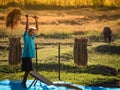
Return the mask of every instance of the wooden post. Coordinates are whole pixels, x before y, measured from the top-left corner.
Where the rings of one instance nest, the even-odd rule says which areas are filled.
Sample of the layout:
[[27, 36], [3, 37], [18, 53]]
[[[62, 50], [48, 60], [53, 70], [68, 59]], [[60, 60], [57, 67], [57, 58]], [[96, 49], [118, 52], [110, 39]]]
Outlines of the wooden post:
[[37, 50], [37, 44], [35, 43], [36, 55], [36, 72], [38, 72], [38, 61]]
[[80, 39], [75, 38], [74, 45], [74, 64], [77, 66], [87, 66], [88, 57], [87, 50], [87, 42], [88, 40], [84, 38], [80, 38]]
[[58, 43], [58, 68], [59, 66], [58, 73], [58, 77], [60, 81], [60, 43]]
[[21, 55], [22, 53], [20, 39], [22, 38], [18, 37], [13, 36], [9, 37], [9, 54], [8, 61], [9, 65], [19, 65], [21, 61]]

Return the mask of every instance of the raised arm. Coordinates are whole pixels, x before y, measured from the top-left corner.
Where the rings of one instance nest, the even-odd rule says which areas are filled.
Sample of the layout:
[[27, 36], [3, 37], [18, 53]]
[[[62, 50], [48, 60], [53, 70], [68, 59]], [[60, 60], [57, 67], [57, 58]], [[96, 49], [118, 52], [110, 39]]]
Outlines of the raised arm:
[[28, 15], [25, 15], [26, 19], [26, 26], [25, 31], [27, 31], [28, 33], [29, 25]]
[[35, 24], [36, 26], [35, 25], [37, 32], [39, 30], [38, 21], [38, 17], [37, 16], [33, 16], [33, 17], [35, 20]]

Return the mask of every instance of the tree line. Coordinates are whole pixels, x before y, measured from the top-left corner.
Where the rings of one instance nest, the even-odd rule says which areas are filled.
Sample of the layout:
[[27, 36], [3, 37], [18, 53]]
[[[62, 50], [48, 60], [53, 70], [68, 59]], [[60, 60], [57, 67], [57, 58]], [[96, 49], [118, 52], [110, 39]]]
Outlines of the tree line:
[[0, 7], [5, 7], [18, 5], [21, 6], [28, 6], [33, 5], [31, 6], [35, 5], [33, 6], [46, 5], [56, 6], [67, 7], [78, 7], [87, 6], [85, 7], [90, 6], [98, 6], [103, 7], [101, 6], [105, 7], [103, 6], [114, 7], [120, 7], [120, 0], [0, 0]]

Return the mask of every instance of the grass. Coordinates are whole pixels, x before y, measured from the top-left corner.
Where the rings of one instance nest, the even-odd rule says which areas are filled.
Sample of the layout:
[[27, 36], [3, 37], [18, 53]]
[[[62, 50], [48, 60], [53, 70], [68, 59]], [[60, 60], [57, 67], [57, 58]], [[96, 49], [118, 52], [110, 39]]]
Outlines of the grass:
[[[119, 15], [120, 17], [119, 13], [118, 15], [119, 9], [111, 10], [107, 10], [107, 11], [103, 9], [104, 10], [98, 10], [91, 8], [81, 8], [79, 9], [61, 10], [40, 10], [42, 11], [36, 10], [24, 10], [23, 14], [25, 14], [27, 13], [31, 15], [38, 15], [39, 17], [39, 25], [40, 29], [38, 33], [39, 37], [41, 37], [47, 39], [57, 39], [55, 38], [62, 39], [67, 39], [76, 37], [80, 37], [84, 36], [91, 39], [91, 40], [95, 41], [99, 41], [103, 39], [102, 35], [102, 31], [105, 25], [106, 26], [112, 27], [111, 28], [113, 32], [113, 35], [114, 39], [118, 38], [120, 37], [119, 20]], [[7, 10], [5, 10], [0, 12], [0, 34], [3, 35], [16, 35], [21, 36], [25, 27], [25, 18], [23, 15], [21, 18], [21, 24], [19, 24], [11, 33], [11, 30], [9, 29], [6, 30], [5, 26], [2, 25], [5, 25], [4, 19], [5, 15], [7, 12]], [[30, 24], [30, 26], [33, 26], [34, 22], [32, 18], [29, 18]], [[8, 32], [6, 34], [6, 31], [10, 31]], [[93, 14], [92, 12], [94, 12], [94, 16]], [[111, 13], [112, 12], [114, 13]]]
[[[119, 55], [114, 55], [104, 54], [106, 55], [100, 54], [90, 54], [89, 57], [89, 62], [92, 66], [92, 64], [96, 65], [100, 64], [112, 67], [116, 69], [117, 70], [120, 68], [119, 63], [120, 60]], [[113, 59], [113, 57], [114, 57], [114, 58]]]
[[[75, 72], [69, 72], [61, 71], [61, 81], [69, 82], [80, 85], [102, 85], [103, 83], [112, 81], [117, 80], [117, 78], [113, 76], [106, 76], [98, 74], [81, 73], [77, 72], [79, 73]], [[10, 79], [15, 80], [21, 80], [23, 76], [23, 72], [19, 72], [15, 73], [16, 72], [12, 73], [8, 73], [7, 75], [7, 71], [6, 73], [2, 73], [0, 74], [1, 78], [0, 80], [7, 79], [5, 78], [12, 80]], [[52, 71], [41, 70], [39, 73], [43, 75], [45, 75], [43, 76], [54, 82], [57, 81], [58, 81], [58, 73], [55, 71], [54, 70]], [[29, 78], [29, 79], [33, 79], [30, 75]]]
[[[45, 43], [56, 43], [60, 42], [61, 43], [73, 43], [75, 37], [79, 38], [81, 37], [85, 37], [91, 40], [90, 41], [91, 46], [88, 46], [88, 66], [86, 67], [77, 67], [74, 65], [73, 56], [73, 45], [61, 45], [61, 80], [63, 81], [70, 82], [81, 85], [100, 85], [100, 86], [106, 83], [111, 82], [118, 80], [120, 80], [120, 74], [114, 75], [105, 69], [101, 69], [101, 67], [106, 66], [112, 68], [116, 70], [120, 69], [120, 63], [119, 65], [120, 60], [119, 53], [120, 38], [119, 17], [119, 10], [117, 9], [113, 10], [98, 10], [91, 8], [79, 8], [81, 9], [61, 10], [40, 10], [42, 11], [36, 10], [25, 10], [24, 14], [25, 13], [38, 15], [39, 17], [39, 24], [40, 28], [36, 42]], [[41, 49], [38, 49], [38, 63], [39, 73], [41, 74], [52, 81], [58, 81], [58, 46], [56, 45], [39, 45], [37, 46]], [[9, 66], [6, 60], [7, 60], [8, 56], [8, 50], [3, 43], [1, 47], [0, 45], [0, 76], [0, 80], [6, 79], [10, 79], [21, 80], [23, 76], [23, 72], [21, 72], [20, 67], [21, 66]], [[102, 31], [104, 26], [109, 26], [112, 28], [113, 32], [113, 42], [110, 44], [105, 44], [103, 41]], [[25, 17], [22, 17], [22, 19], [21, 24], [17, 27], [12, 32], [8, 29], [9, 33], [7, 34], [22, 36], [25, 25]], [[6, 12], [7, 11], [3, 11], [1, 12], [0, 13], [0, 25], [0, 34], [6, 35], [6, 30], [5, 26], [3, 26], [5, 23], [3, 17], [5, 16]], [[30, 26], [32, 26], [34, 22], [32, 18], [30, 18]], [[9, 40], [5, 38], [0, 38], [1, 42]], [[34, 69], [35, 67], [35, 60], [34, 58], [33, 63]], [[29, 76], [29, 79], [33, 79], [33, 78]], [[94, 16], [93, 14], [94, 11]]]
[[[100, 45], [105, 45], [105, 43], [99, 42], [92, 42], [92, 46], [88, 46], [89, 57], [88, 62], [88, 66], [86, 67], [77, 67], [74, 65], [73, 56], [73, 52], [72, 54], [73, 47], [68, 45], [67, 46], [61, 45], [61, 81], [71, 82], [72, 83], [82, 85], [102, 85], [105, 83], [113, 82], [120, 79], [119, 76], [115, 76], [111, 74], [110, 73], [109, 71], [105, 71], [103, 68], [102, 71], [100, 67], [100, 70], [97, 65], [102, 65], [107, 66], [113, 68], [117, 69], [116, 70], [120, 69], [120, 64], [119, 66], [120, 59], [119, 55], [115, 54], [103, 53], [97, 52], [95, 49]], [[39, 73], [41, 74], [50, 80], [54, 82], [54, 81], [58, 81], [58, 58], [57, 60], [58, 47], [55, 45], [50, 45], [42, 46], [41, 44], [41, 49], [38, 50], [38, 63]], [[15, 67], [17, 66], [1, 65], [0, 70], [0, 80], [7, 79], [21, 80], [23, 75], [23, 72], [21, 72], [20, 67], [21, 66]], [[35, 60], [33, 60], [33, 65], [35, 69]], [[8, 53], [6, 52], [1, 51], [1, 54], [3, 55], [2, 53]], [[33, 79], [30, 75], [29, 78], [29, 79]], [[119, 43], [119, 40], [118, 41]]]
[[38, 36], [38, 37], [45, 38], [57, 39], [61, 39], [70, 38], [70, 34], [64, 33], [58, 33], [48, 34], [40, 33]]
[[[82, 8], [78, 9], [62, 10], [40, 10], [42, 11], [36, 10], [25, 10], [24, 9], [23, 14], [38, 15], [39, 17], [39, 25], [40, 29], [38, 33], [41, 37], [49, 38], [53, 37], [52, 38], [60, 37], [61, 38], [68, 38], [72, 36], [76, 36], [76, 33], [82, 36], [82, 35], [87, 36], [93, 39], [96, 38], [96, 40], [97, 40], [102, 37], [97, 38], [99, 37], [97, 36], [101, 36], [102, 31], [105, 25], [106, 26], [110, 26], [113, 31], [113, 36], [114, 34], [115, 38], [120, 37], [119, 35], [120, 31], [119, 26], [119, 9], [110, 10], [108, 9], [107, 11], [103, 9], [102, 10], [90, 8]], [[15, 28], [13, 32], [10, 32], [10, 28], [9, 30], [8, 28], [9, 33], [7, 33], [8, 34], [18, 35], [22, 35], [25, 27], [25, 18], [26, 17], [22, 16], [21, 23]], [[6, 33], [5, 22], [4, 23], [5, 17], [6, 13], [7, 15], [7, 10], [1, 10], [0, 15], [0, 34], [6, 34]], [[34, 22], [32, 18], [29, 18], [30, 24], [30, 26], [33, 26]], [[93, 14], [92, 12], [94, 12], [94, 16]]]

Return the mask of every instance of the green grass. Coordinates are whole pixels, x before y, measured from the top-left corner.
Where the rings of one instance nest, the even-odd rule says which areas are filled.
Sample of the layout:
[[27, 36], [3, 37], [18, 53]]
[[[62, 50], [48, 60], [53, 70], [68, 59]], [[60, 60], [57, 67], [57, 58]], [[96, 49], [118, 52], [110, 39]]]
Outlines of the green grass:
[[100, 64], [112, 67], [116, 69], [116, 70], [120, 69], [120, 64], [119, 66], [120, 59], [119, 55], [115, 55], [103, 54], [99, 54], [95, 53], [97, 54], [90, 54], [89, 56], [89, 60], [88, 60], [90, 65], [94, 65], [92, 64], [96, 65]]
[[[117, 80], [118, 80], [118, 78], [114, 76], [109, 76], [105, 75], [107, 76], [101, 74], [97, 74], [87, 73], [87, 72], [85, 73], [76, 71], [75, 68], [73, 71], [73, 67], [69, 68], [71, 67], [68, 68], [72, 70], [70, 71], [61, 70], [61, 74], [60, 72], [61, 77], [61, 81], [69, 82], [80, 85], [102, 85], [103, 83], [110, 82]], [[0, 78], [1, 76], [0, 80], [7, 79], [17, 80], [21, 80], [23, 76], [23, 72], [19, 71], [19, 70], [14, 68], [10, 70], [11, 69], [7, 68], [9, 71], [10, 69], [9, 74], [8, 71], [4, 72], [6, 71], [1, 71], [1, 67], [0, 69], [1, 73], [0, 74]], [[39, 73], [43, 75], [45, 77], [54, 82], [56, 81], [60, 81], [58, 79], [58, 74], [57, 70], [54, 70], [56, 68], [55, 66], [51, 68], [51, 67], [49, 67], [50, 64], [47, 66], [50, 68], [48, 69], [53, 69], [53, 70], [48, 70], [47, 67], [45, 68], [46, 67], [41, 64], [42, 65], [39, 71]], [[33, 79], [30, 75], [28, 79]], [[76, 69], [80, 71], [77, 67]], [[43, 69], [45, 70], [42, 70]]]
[[[82, 2], [83, 1], [83, 3], [79, 3], [79, 2], [73, 3], [74, 0], [68, 1], [69, 3], [65, 5], [64, 4], [62, 0], [61, 0], [60, 4], [56, 9], [59, 11], [49, 10], [45, 12], [41, 10], [39, 13], [39, 11], [31, 10], [27, 10], [24, 12], [34, 14], [41, 16], [40, 21], [43, 20], [43, 21], [39, 23], [43, 23], [45, 24], [40, 24], [40, 31], [38, 37], [36, 41], [39, 42], [51, 43], [52, 42], [58, 43], [59, 42], [65, 43], [74, 42], [74, 38], [77, 37], [77, 38], [84, 37], [89, 38], [91, 41], [91, 45], [93, 46], [88, 46], [88, 66], [86, 67], [77, 67], [74, 65], [73, 54], [73, 45], [61, 45], [61, 80], [63, 81], [70, 82], [81, 85], [102, 85], [105, 83], [112, 82], [118, 80], [120, 80], [120, 74], [114, 75], [108, 71], [101, 69], [102, 66], [106, 66], [112, 68], [116, 70], [120, 69], [120, 63], [119, 65], [120, 59], [119, 55], [120, 35], [119, 24], [119, 20], [115, 15], [111, 14], [107, 16], [103, 15], [106, 13], [110, 14], [112, 9], [106, 9], [104, 8], [100, 10], [97, 11], [100, 11], [94, 15], [99, 14], [96, 16], [93, 15], [93, 12], [97, 12], [95, 9], [95, 11], [91, 9], [86, 8], [85, 10], [80, 8], [81, 9], [76, 9], [72, 11], [59, 10], [59, 9], [68, 7], [76, 7], [76, 3], [85, 6], [92, 3], [87, 3], [83, 0], [79, 1]], [[52, 81], [58, 81], [58, 46], [56, 45], [39, 45], [40, 49], [38, 51], [38, 63], [39, 73], [41, 74], [47, 78]], [[0, 80], [7, 79], [21, 80], [23, 76], [23, 72], [21, 72], [20, 66], [9, 66], [6, 60], [8, 60], [8, 50], [6, 47], [0, 46]], [[101, 34], [101, 29], [106, 24], [111, 26], [112, 27], [113, 31], [113, 42], [110, 44], [106, 44], [101, 41], [103, 41], [103, 37]], [[87, 25], [88, 23], [83, 24], [81, 25], [85, 27], [83, 29], [79, 28], [82, 26], [73, 23], [77, 23], [72, 20], [76, 20], [81, 18], [77, 16], [76, 18], [71, 16], [78, 15], [80, 15], [83, 13], [84, 16], [91, 17], [89, 22], [93, 22], [91, 18], [92, 18], [96, 17], [95, 21], [102, 18], [97, 18], [99, 17], [103, 17], [103, 21], [95, 22], [89, 25]], [[25, 0], [27, 5], [25, 8], [31, 9], [31, 5], [35, 9], [52, 9], [57, 6], [56, 5], [54, 6], [52, 2], [48, 2], [45, 4], [51, 4], [49, 5], [41, 5], [41, 1], [36, 5], [34, 5], [30, 4], [34, 1], [29, 0]], [[3, 28], [2, 24], [1, 27], [0, 34], [4, 36], [5, 35], [20, 35], [20, 37], [23, 33], [23, 24], [19, 27], [21, 28], [17, 27], [13, 34], [10, 30], [6, 34], [6, 30]], [[89, 0], [89, 2], [94, 1], [94, 6], [102, 6], [103, 3], [99, 2], [101, 0]], [[51, 17], [55, 17], [53, 16], [61, 18], [60, 22], [65, 22], [63, 23], [55, 23], [55, 21], [60, 21]], [[2, 39], [0, 37], [0, 41], [8, 41], [8, 38], [4, 37], [6, 38]], [[106, 21], [108, 23], [102, 23], [106, 18], [107, 17], [111, 17]], [[43, 16], [49, 16], [50, 21]], [[113, 5], [112, 2], [107, 5], [114, 6], [115, 6], [115, 4]], [[34, 58], [33, 63], [34, 69], [35, 67], [35, 60]], [[28, 79], [33, 79], [30, 75]], [[117, 10], [112, 12], [116, 14]], [[5, 14], [6, 11], [1, 11]], [[83, 11], [86, 11], [85, 16]], [[108, 22], [113, 19], [114, 19], [114, 21]], [[64, 18], [60, 17], [62, 14]], [[110, 11], [110, 12], [106, 12], [107, 10]], [[22, 2], [18, 4], [23, 4]], [[78, 8], [80, 6], [78, 5], [77, 5]], [[102, 11], [102, 10], [105, 12], [99, 12]], [[50, 1], [52, 0], [48, 0], [46, 1]], [[53, 0], [51, 1], [55, 1], [57, 0]], [[70, 15], [71, 17], [67, 17]], [[48, 22], [48, 26], [47, 24], [46, 22]], [[88, 16], [91, 15], [93, 16]], [[24, 23], [24, 18], [23, 21]], [[116, 25], [118, 26], [113, 26]], [[5, 44], [0, 44], [3, 45]]]
[[0, 50], [0, 60], [7, 60], [8, 58], [8, 51], [4, 50]]
[[[74, 65], [73, 56], [73, 46], [69, 45], [61, 45], [61, 81], [71, 82], [72, 83], [82, 85], [102, 85], [105, 83], [112, 82], [118, 80], [120, 80], [119, 75], [115, 76], [110, 73], [109, 71], [105, 71], [104, 69], [97, 68], [97, 65], [108, 66], [117, 70], [120, 69], [120, 63], [119, 65], [120, 59], [119, 55], [115, 54], [104, 53], [98, 52], [95, 50], [98, 46], [107, 44], [100, 42], [92, 42], [92, 46], [88, 46], [88, 66], [86, 67], [77, 67]], [[54, 82], [55, 81], [59, 81], [58, 78], [58, 46], [56, 45], [50, 45], [42, 46], [41, 44], [41, 49], [38, 49], [38, 63], [39, 73], [41, 74], [50, 80]], [[20, 66], [16, 67], [17, 66], [12, 66], [1, 64], [0, 69], [0, 80], [7, 79], [21, 80], [23, 76], [23, 72], [20, 70]], [[3, 54], [7, 55], [7, 52], [0, 51], [1, 54], [3, 55]], [[33, 63], [34, 69], [35, 67], [35, 60], [34, 58]], [[28, 79], [33, 79], [30, 75]], [[118, 40], [117, 40], [116, 43], [120, 41]], [[105, 47], [104, 49], [106, 49]]]
[[70, 38], [71, 37], [70, 34], [66, 33], [59, 33], [47, 34], [41, 33], [37, 36], [39, 37], [46, 38], [57, 39], [61, 39]]

